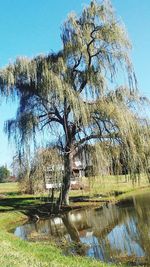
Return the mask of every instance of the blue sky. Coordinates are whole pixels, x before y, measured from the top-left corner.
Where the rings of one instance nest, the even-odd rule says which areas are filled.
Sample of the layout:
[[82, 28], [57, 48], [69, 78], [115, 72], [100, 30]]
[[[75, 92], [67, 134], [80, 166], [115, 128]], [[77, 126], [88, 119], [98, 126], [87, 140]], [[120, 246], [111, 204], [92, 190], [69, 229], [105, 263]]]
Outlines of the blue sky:
[[[41, 53], [47, 53], [51, 51], [58, 51], [61, 47], [60, 32], [61, 34], [61, 26], [67, 15], [70, 11], [74, 11], [80, 13], [84, 5], [90, 2], [89, 0], [28, 0], [0, 0], [1, 11], [0, 14], [0, 34], [1, 38], [0, 45], [0, 67], [7, 65], [9, 61], [13, 61], [18, 56], [23, 55], [31, 57]], [[140, 92], [144, 95], [150, 97], [149, 83], [150, 59], [150, 17], [149, 19], [150, 4], [150, 0], [112, 0], [113, 5], [119, 18], [123, 21], [126, 27], [133, 45], [132, 57], [139, 84]], [[0, 141], [1, 139], [0, 148], [0, 165], [7, 163], [9, 167], [14, 151], [13, 145], [8, 145], [7, 137], [3, 132], [4, 121], [14, 116], [16, 109], [15, 103], [7, 103], [3, 100], [0, 100]]]

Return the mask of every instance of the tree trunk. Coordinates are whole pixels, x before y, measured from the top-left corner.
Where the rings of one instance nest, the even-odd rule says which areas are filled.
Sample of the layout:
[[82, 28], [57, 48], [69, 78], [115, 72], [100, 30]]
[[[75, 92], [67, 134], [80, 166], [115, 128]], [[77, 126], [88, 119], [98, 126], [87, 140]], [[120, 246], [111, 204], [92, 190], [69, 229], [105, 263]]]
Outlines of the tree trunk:
[[67, 213], [63, 215], [62, 219], [65, 226], [70, 236], [73, 243], [74, 247], [75, 250], [78, 255], [84, 256], [86, 255], [87, 247], [83, 244], [80, 242], [80, 239], [79, 232], [74, 224], [71, 219], [70, 213]]
[[79, 233], [73, 222], [71, 220], [70, 213], [67, 213], [63, 215], [62, 220], [71, 238], [73, 242], [78, 243], [80, 243], [80, 240]]
[[60, 194], [58, 201], [58, 205], [61, 206], [62, 204], [69, 205], [69, 192], [71, 179], [72, 173], [72, 167], [71, 156], [69, 152], [68, 153], [66, 152], [64, 156], [64, 173], [62, 186]]
[[32, 177], [30, 172], [29, 170], [27, 174], [28, 178], [28, 185], [29, 183], [28, 192], [30, 194], [34, 194], [33, 184]]

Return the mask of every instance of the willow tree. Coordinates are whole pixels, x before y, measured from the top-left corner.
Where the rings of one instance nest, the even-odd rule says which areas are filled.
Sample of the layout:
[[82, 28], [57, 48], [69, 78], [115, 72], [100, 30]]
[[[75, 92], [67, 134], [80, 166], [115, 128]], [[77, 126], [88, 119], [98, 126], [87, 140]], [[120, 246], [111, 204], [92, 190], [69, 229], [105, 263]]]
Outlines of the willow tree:
[[[124, 28], [116, 17], [111, 5], [107, 0], [100, 3], [96, 1], [91, 1], [90, 5], [84, 8], [80, 17], [73, 13], [69, 15], [62, 28], [61, 41], [62, 39], [62, 50], [57, 53], [53, 53], [43, 56], [38, 56], [32, 59], [24, 58], [19, 58], [12, 64], [0, 71], [0, 82], [1, 94], [12, 96], [17, 94], [20, 101], [18, 110], [15, 119], [9, 120], [6, 124], [6, 128], [9, 137], [11, 136], [15, 137], [16, 143], [20, 145], [21, 150], [26, 143], [39, 131], [43, 131], [47, 128], [47, 135], [50, 141], [52, 134], [55, 135], [55, 144], [62, 150], [64, 161], [64, 174], [61, 193], [60, 194], [60, 203], [68, 204], [68, 195], [72, 173], [72, 152], [90, 141], [94, 144], [99, 144], [99, 149], [97, 155], [107, 159], [104, 143], [111, 148], [112, 144], [121, 146], [130, 165], [134, 166], [137, 159], [136, 154], [136, 144], [135, 135], [140, 137], [138, 129], [139, 121], [134, 110], [135, 104], [138, 100], [136, 93], [136, 81], [130, 57], [130, 52], [131, 46]], [[122, 79], [126, 83], [122, 85]]]

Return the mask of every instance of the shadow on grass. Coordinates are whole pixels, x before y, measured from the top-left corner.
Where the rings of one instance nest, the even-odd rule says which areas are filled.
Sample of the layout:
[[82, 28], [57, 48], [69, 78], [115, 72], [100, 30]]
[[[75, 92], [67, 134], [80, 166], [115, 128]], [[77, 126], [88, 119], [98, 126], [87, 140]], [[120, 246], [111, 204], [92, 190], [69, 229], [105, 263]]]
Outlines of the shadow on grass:
[[[13, 193], [8, 193], [5, 197], [0, 199], [0, 213], [2, 213], [12, 211], [19, 211], [23, 213], [32, 218], [36, 215], [39, 217], [47, 217], [53, 214], [58, 214], [58, 208], [56, 204], [51, 202], [49, 198], [47, 197], [36, 197], [30, 196], [24, 197], [16, 197], [20, 194], [17, 192], [11, 192]], [[108, 202], [110, 201], [103, 198], [108, 197], [108, 195], [97, 194], [92, 197], [80, 195], [78, 196], [74, 196], [70, 197], [70, 202], [73, 203], [78, 203], [79, 201], [79, 204], [72, 206], [74, 205], [67, 206], [63, 206], [59, 212], [70, 211], [68, 210], [83, 208], [82, 203], [91, 203], [95, 202], [100, 203]], [[116, 192], [112, 195], [118, 195], [124, 193], [122, 192]]]
[[19, 211], [26, 215], [31, 219], [35, 218], [36, 217], [45, 218], [50, 216], [53, 215], [74, 209], [76, 209], [83, 208], [82, 203], [91, 201], [87, 197], [85, 198], [82, 196], [75, 197], [71, 197], [71, 202], [80, 202], [80, 204], [73, 206], [72, 205], [68, 206], [64, 206], [60, 209], [58, 211], [58, 206], [54, 203], [50, 202], [48, 198], [46, 197], [35, 197], [37, 198], [30, 196], [32, 197], [16, 197], [0, 199], [0, 213], [8, 212], [13, 211]]
[[124, 191], [120, 191], [114, 190], [114, 191], [107, 193], [103, 193], [95, 194], [92, 196], [82, 196], [84, 195], [74, 196], [70, 197], [70, 201], [75, 202], [101, 202], [108, 201], [105, 199], [113, 196], [115, 197], [125, 193]]
[[18, 191], [14, 192], [8, 192], [4, 193], [4, 195], [9, 196], [16, 196], [20, 195], [20, 192], [16, 192]]
[[[21, 198], [17, 197], [11, 197], [13, 198], [8, 198], [0, 199], [0, 213], [2, 212], [6, 212], [14, 210], [25, 212], [28, 212], [30, 210], [35, 210], [39, 208], [44, 205], [42, 202], [46, 203], [47, 199], [46, 197], [42, 197], [42, 199], [39, 197], [25, 197]], [[8, 196], [14, 196], [14, 194], [13, 193]]]

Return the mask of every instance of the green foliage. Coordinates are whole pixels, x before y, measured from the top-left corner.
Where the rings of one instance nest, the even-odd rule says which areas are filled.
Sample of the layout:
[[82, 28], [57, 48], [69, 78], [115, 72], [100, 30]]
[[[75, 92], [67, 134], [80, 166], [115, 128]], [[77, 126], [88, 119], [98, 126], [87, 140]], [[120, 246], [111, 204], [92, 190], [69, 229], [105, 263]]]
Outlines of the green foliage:
[[0, 182], [6, 182], [10, 175], [10, 171], [8, 170], [6, 166], [1, 166], [0, 169]]

